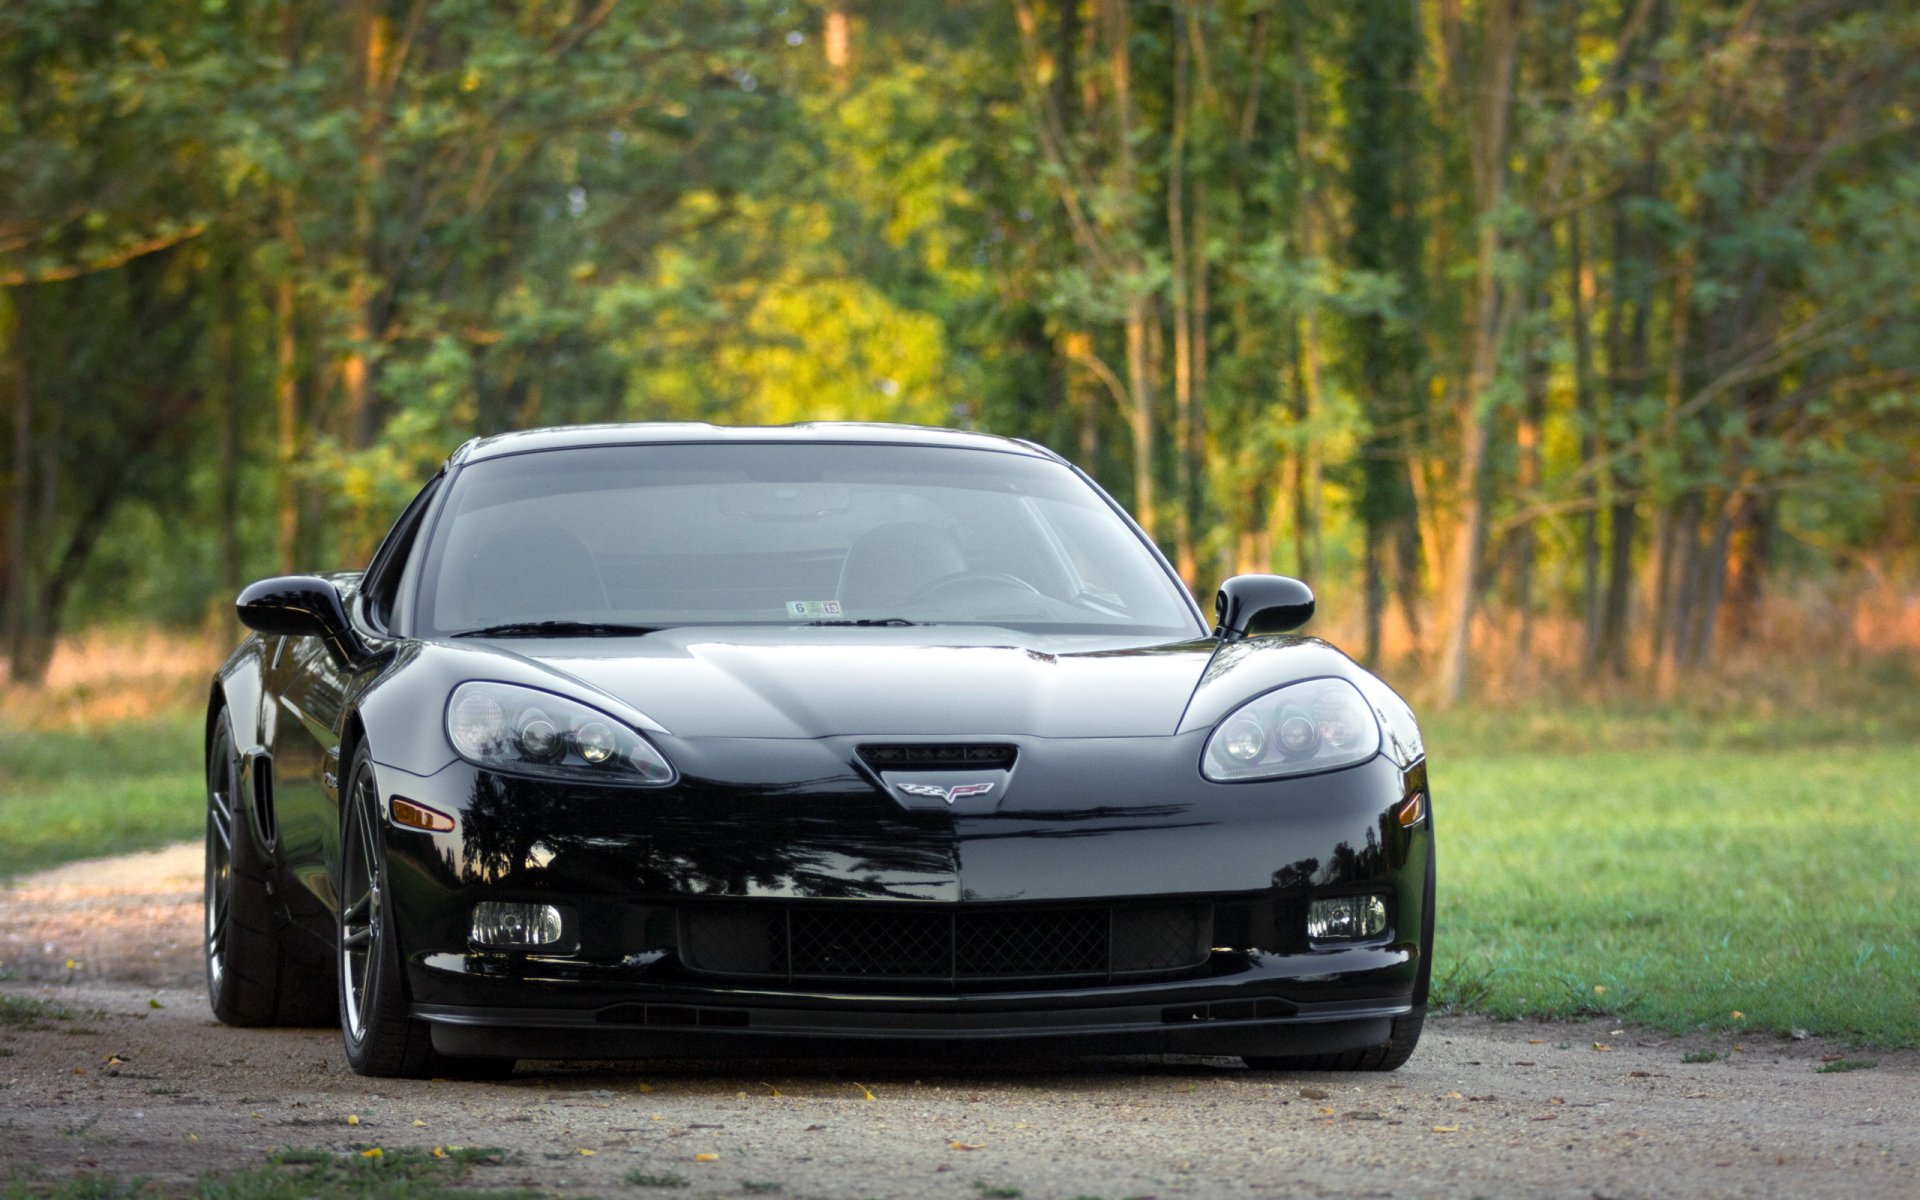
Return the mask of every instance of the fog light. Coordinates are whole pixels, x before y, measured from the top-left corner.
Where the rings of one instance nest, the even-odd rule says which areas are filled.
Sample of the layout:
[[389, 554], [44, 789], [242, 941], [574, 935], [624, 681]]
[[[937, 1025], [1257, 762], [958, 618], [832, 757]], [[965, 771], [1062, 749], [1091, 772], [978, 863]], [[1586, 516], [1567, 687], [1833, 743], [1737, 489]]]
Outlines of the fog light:
[[558, 942], [562, 935], [562, 919], [559, 910], [551, 905], [485, 901], [475, 903], [470, 937], [474, 943], [492, 946], [543, 946]]
[[1378, 936], [1386, 929], [1386, 910], [1384, 901], [1377, 895], [1327, 898], [1316, 900], [1311, 905], [1307, 925], [1309, 937], [1314, 940], [1353, 940]]

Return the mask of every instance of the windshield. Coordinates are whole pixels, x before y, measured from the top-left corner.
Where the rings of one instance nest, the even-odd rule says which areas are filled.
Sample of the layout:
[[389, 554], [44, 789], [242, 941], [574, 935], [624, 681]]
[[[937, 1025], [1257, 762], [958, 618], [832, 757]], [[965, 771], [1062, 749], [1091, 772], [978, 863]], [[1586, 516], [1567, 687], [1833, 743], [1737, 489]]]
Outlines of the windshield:
[[621, 446], [538, 451], [472, 463], [457, 472], [423, 564], [416, 623], [420, 636], [580, 634], [695, 624], [993, 624], [1033, 630], [1191, 637], [1203, 632], [1177, 583], [1101, 496], [1057, 462], [1013, 454], [943, 447], [765, 443]]

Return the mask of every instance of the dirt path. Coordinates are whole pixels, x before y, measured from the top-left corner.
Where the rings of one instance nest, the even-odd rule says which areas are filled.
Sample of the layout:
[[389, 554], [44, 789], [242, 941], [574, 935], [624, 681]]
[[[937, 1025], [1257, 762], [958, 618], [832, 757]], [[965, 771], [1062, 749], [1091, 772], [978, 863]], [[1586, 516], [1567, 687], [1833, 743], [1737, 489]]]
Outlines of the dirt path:
[[[1823, 1057], [1843, 1050], [1819, 1040], [1680, 1038], [1599, 1024], [1498, 1023], [1470, 1017], [1435, 1020], [1410, 1066], [1386, 1076], [1256, 1075], [1232, 1060], [1156, 1058], [997, 1062], [527, 1064], [506, 1084], [365, 1080], [346, 1070], [334, 1032], [231, 1030], [211, 1021], [198, 980], [198, 848], [186, 847], [25, 877], [1, 892], [0, 1177], [58, 1181], [82, 1172], [149, 1177], [178, 1191], [202, 1173], [258, 1166], [277, 1150], [497, 1146], [503, 1162], [475, 1169], [469, 1184], [603, 1195], [980, 1198], [1526, 1195], [1568, 1197], [1747, 1196], [1916, 1197], [1920, 1184], [1920, 1054], [1875, 1052], [1876, 1069], [1818, 1074]], [[55, 1004], [69, 1016], [31, 1016], [21, 998]], [[628, 1181], [636, 1173], [659, 1185], [676, 1176], [688, 1186], [655, 1191]], [[1685, 1054], [1710, 1048], [1720, 1060], [1686, 1065]]]

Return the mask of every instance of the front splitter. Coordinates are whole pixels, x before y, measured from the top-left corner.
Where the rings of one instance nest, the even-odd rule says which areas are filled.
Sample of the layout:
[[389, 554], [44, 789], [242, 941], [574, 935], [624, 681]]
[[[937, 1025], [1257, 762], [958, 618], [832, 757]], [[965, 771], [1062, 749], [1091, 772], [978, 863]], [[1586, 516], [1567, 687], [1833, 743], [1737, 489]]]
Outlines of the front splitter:
[[1274, 1010], [1262, 1011], [1252, 1002], [1171, 1006], [1155, 1004], [1024, 1012], [906, 1012], [863, 1009], [812, 1009], [624, 1003], [592, 1012], [419, 1005], [414, 1014], [430, 1024], [435, 1049], [448, 1055], [545, 1059], [731, 1057], [836, 1057], [868, 1054], [961, 1055], [1154, 1053], [1275, 1056], [1330, 1053], [1385, 1045], [1391, 1036], [1393, 1019], [1412, 1012], [1411, 996], [1392, 1000], [1303, 1004], [1274, 1001]]

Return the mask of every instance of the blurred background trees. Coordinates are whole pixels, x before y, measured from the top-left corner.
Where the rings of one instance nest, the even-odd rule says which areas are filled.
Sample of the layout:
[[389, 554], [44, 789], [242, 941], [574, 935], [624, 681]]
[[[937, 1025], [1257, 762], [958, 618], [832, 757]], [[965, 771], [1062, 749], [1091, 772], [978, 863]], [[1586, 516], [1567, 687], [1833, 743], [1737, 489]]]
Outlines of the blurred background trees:
[[1413, 659], [1442, 698], [1516, 665], [1670, 681], [1763, 631], [1783, 592], [1837, 597], [1865, 578], [1900, 596], [1877, 635], [1920, 643], [1912, 586], [1920, 451], [1920, 9], [1861, 0], [785, 0], [11, 0], [0, 22], [0, 587], [12, 678], [37, 679], [62, 628], [125, 618], [194, 624], [261, 573], [358, 566], [396, 509], [459, 440], [508, 428], [597, 420], [906, 420], [1036, 438], [1084, 464], [1138, 514], [1201, 596], [1232, 571], [1279, 569], [1314, 581], [1356, 654]]

